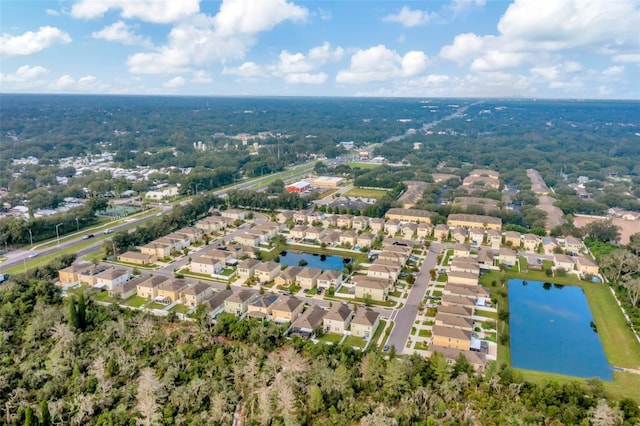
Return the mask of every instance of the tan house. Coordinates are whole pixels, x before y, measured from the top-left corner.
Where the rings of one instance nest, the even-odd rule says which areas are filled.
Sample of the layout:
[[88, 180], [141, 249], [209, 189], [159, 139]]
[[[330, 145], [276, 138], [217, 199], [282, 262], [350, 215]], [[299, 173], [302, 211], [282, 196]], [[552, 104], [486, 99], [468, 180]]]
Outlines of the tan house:
[[259, 295], [258, 293], [250, 290], [242, 290], [228, 297], [224, 302], [224, 312], [238, 316], [240, 316], [246, 313], [248, 309], [248, 305], [252, 300], [256, 299]]
[[446, 314], [438, 312], [435, 317], [435, 325], [446, 326], [471, 331], [473, 330], [473, 322], [472, 318], [453, 315]]
[[157, 294], [155, 298], [158, 302], [170, 304], [170, 303], [179, 302], [182, 300], [182, 294], [183, 290], [189, 285], [184, 279], [169, 279], [158, 286], [156, 290]]
[[502, 242], [502, 235], [500, 231], [493, 229], [488, 229], [486, 235], [487, 233], [487, 239], [486, 243], [493, 248], [497, 248], [496, 249], [500, 247]]
[[471, 273], [478, 276], [480, 272], [480, 268], [477, 259], [468, 257], [463, 257], [459, 258], [454, 258], [450, 266], [450, 270], [453, 272], [464, 272]]
[[405, 222], [422, 223], [431, 223], [431, 218], [434, 214], [433, 212], [422, 210], [417, 209], [395, 208], [390, 208], [385, 214], [386, 219], [396, 220]]
[[446, 284], [442, 294], [449, 295], [455, 295], [461, 297], [465, 297], [474, 299], [481, 298], [489, 298], [490, 294], [488, 290], [481, 286], [473, 286], [454, 284]]
[[127, 270], [118, 268], [110, 268], [100, 273], [95, 276], [96, 282], [95, 286], [99, 287], [104, 289], [111, 290], [122, 285], [126, 282], [131, 278], [131, 274]]
[[446, 306], [457, 305], [472, 309], [475, 305], [475, 298], [462, 297], [457, 295], [445, 294], [442, 298], [441, 306]]
[[268, 282], [273, 280], [279, 275], [280, 271], [280, 266], [278, 263], [272, 262], [266, 262], [259, 265], [254, 269], [254, 276], [261, 282]]
[[337, 227], [337, 223], [338, 215], [325, 215], [325, 216], [322, 223], [324, 227], [331, 228], [329, 227], [333, 228]]
[[184, 235], [189, 238], [190, 244], [198, 242], [202, 240], [204, 236], [204, 230], [194, 227], [184, 227], [175, 232], [178, 234]]
[[62, 269], [58, 271], [59, 277], [59, 281], [64, 285], [72, 284], [77, 283], [80, 281], [79, 273], [92, 267], [93, 265], [89, 262], [79, 262], [81, 263], [74, 264], [66, 268]]
[[467, 285], [478, 285], [478, 275], [472, 273], [451, 271], [447, 273], [448, 283], [454, 284]]
[[219, 274], [224, 269], [224, 264], [220, 260], [208, 257], [201, 256], [193, 258], [189, 266], [190, 271], [194, 273], [204, 274], [208, 275], [212, 275]]
[[245, 213], [243, 210], [235, 209], [229, 209], [227, 210], [221, 211], [221, 216], [224, 217], [228, 218], [234, 221], [237, 220], [245, 220]]
[[409, 222], [408, 223], [404, 223], [402, 226], [402, 230], [401, 231], [404, 238], [413, 238], [414, 234], [417, 236], [417, 224]]
[[401, 222], [397, 219], [390, 219], [385, 222], [384, 227], [384, 232], [390, 235], [394, 235], [399, 232], [400, 232], [401, 228]]
[[147, 254], [151, 255], [156, 256], [157, 259], [161, 259], [166, 258], [170, 256], [173, 250], [172, 244], [167, 244], [155, 242], [151, 242], [141, 247], [140, 250], [142, 254]]
[[349, 214], [342, 214], [344, 215], [339, 215], [337, 218], [337, 227], [342, 228], [351, 228], [352, 224], [353, 216]]
[[324, 270], [317, 279], [317, 286], [320, 290], [321, 288], [327, 289], [331, 287], [338, 288], [342, 283], [342, 271], [334, 270]]
[[447, 326], [435, 325], [432, 328], [433, 340], [433, 344], [437, 346], [466, 350], [470, 350], [471, 336], [471, 331]]
[[297, 334], [304, 338], [311, 337], [317, 329], [321, 328], [323, 324], [323, 318], [327, 312], [324, 309], [316, 305], [310, 305], [291, 325], [291, 334]]
[[581, 240], [577, 238], [572, 236], [569, 236], [565, 238], [565, 240], [564, 247], [567, 252], [572, 253], [581, 253], [583, 250], [584, 246]]
[[325, 315], [323, 321], [323, 328], [325, 333], [330, 333], [343, 334], [348, 328], [350, 324], [353, 313], [352, 309], [345, 303], [334, 303]]
[[352, 223], [352, 228], [357, 231], [363, 231], [368, 228], [369, 224], [369, 218], [365, 216], [357, 216], [353, 218]]
[[256, 259], [247, 259], [238, 263], [237, 268], [237, 272], [240, 278], [250, 278], [254, 276], [255, 269], [261, 262]]
[[364, 276], [355, 276], [351, 279], [355, 284], [355, 297], [363, 299], [368, 295], [375, 301], [386, 301], [389, 293], [390, 283], [387, 279]]
[[157, 290], [158, 286], [165, 282], [169, 280], [169, 278], [162, 276], [150, 276], [141, 282], [137, 284], [136, 291], [137, 296], [148, 299], [155, 298], [157, 295]]
[[273, 304], [275, 303], [279, 296], [275, 294], [266, 294], [259, 297], [248, 303], [247, 308], [247, 312], [248, 316], [266, 319], [271, 318]]
[[212, 217], [208, 217], [196, 222], [195, 227], [202, 230], [210, 233], [213, 232], [219, 232], [227, 228], [227, 221], [223, 218], [216, 216]]
[[276, 302], [272, 305], [272, 317], [274, 322], [293, 322], [303, 310], [304, 304], [301, 300], [293, 296], [280, 296]]
[[294, 213], [295, 212], [288, 210], [284, 210], [286, 211], [281, 211], [277, 213], [276, 218], [277, 222], [282, 224], [288, 221], [293, 219]]
[[569, 256], [562, 254], [555, 254], [554, 257], [555, 269], [561, 268], [567, 271], [573, 271], [574, 269], [575, 264], [574, 259], [570, 256]]
[[307, 223], [307, 216], [312, 212], [309, 210], [305, 211], [295, 211], [293, 215], [293, 222], [296, 224], [303, 224]]
[[525, 251], [532, 252], [537, 252], [538, 247], [541, 242], [541, 238], [537, 235], [533, 234], [525, 234], [522, 238], [522, 247], [523, 247]]
[[303, 267], [296, 277], [296, 284], [305, 289], [310, 289], [317, 285], [317, 278], [321, 275], [322, 271], [317, 268], [307, 267]]
[[397, 280], [399, 273], [401, 269], [398, 265], [394, 266], [385, 265], [380, 263], [375, 262], [368, 268], [367, 272], [367, 276], [373, 278], [378, 278], [386, 280], [393, 281]]
[[456, 257], [466, 257], [470, 256], [470, 248], [468, 245], [459, 243], [455, 244], [453, 249], [454, 251], [453, 256]]
[[596, 275], [599, 273], [599, 269], [598, 265], [595, 261], [590, 258], [583, 256], [578, 256], [576, 259], [576, 267], [578, 271], [582, 274], [589, 274]]
[[305, 232], [305, 236], [304, 238], [309, 241], [319, 241], [327, 232], [324, 228], [320, 227], [309, 227]]
[[138, 265], [151, 265], [157, 261], [157, 257], [153, 254], [146, 254], [138, 252], [128, 251], [124, 253], [117, 256], [117, 260], [121, 262], [133, 264]]
[[328, 246], [333, 246], [339, 243], [341, 233], [337, 231], [332, 231], [325, 234], [322, 238], [321, 236], [320, 242], [327, 245]]
[[275, 285], [289, 286], [295, 283], [297, 275], [301, 272], [303, 268], [298, 266], [289, 266], [284, 270], [280, 272], [280, 273], [274, 280]]
[[339, 238], [340, 244], [344, 246], [348, 245], [352, 247], [356, 245], [357, 239], [357, 233], [354, 231], [350, 230], [342, 233], [341, 234]]
[[505, 245], [510, 246], [516, 249], [520, 248], [521, 244], [522, 235], [518, 232], [514, 231], [506, 231], [504, 234], [504, 241]]
[[468, 228], [477, 228], [501, 230], [502, 224], [502, 219], [490, 216], [467, 214], [452, 214], [448, 216], [447, 224], [455, 228], [456, 226]]
[[203, 302], [210, 297], [213, 293], [211, 286], [203, 283], [197, 283], [195, 284], [190, 284], [186, 286], [181, 289], [181, 299], [183, 304], [191, 307], [195, 307]]
[[455, 241], [459, 244], [463, 244], [466, 242], [468, 233], [466, 229], [462, 227], [454, 227], [451, 231], [451, 239]]
[[114, 288], [108, 291], [109, 296], [117, 299], [124, 300], [136, 294], [137, 285], [145, 279], [138, 276], [138, 278], [134, 278], [126, 282], [122, 285]]
[[449, 226], [443, 224], [439, 224], [435, 226], [434, 231], [434, 239], [441, 241], [447, 240], [449, 238], [449, 234], [450, 230]]
[[385, 219], [381, 218], [373, 218], [369, 220], [369, 225], [373, 233], [378, 233], [384, 230], [385, 224], [386, 223]]
[[475, 371], [479, 372], [483, 371], [486, 365], [486, 356], [484, 353], [472, 351], [468, 351], [452, 348], [432, 345], [428, 345], [428, 352], [432, 355], [437, 352], [442, 354], [448, 364], [455, 364], [460, 354], [464, 356], [474, 369]]
[[512, 250], [513, 249], [507, 248], [501, 248], [498, 253], [498, 263], [503, 264], [509, 266], [515, 266], [517, 259], [517, 253]]
[[463, 317], [471, 317], [473, 314], [473, 309], [471, 308], [460, 305], [447, 305], [438, 307], [438, 313], [442, 313], [445, 314], [458, 316]]
[[307, 226], [303, 225], [297, 225], [290, 230], [289, 234], [290, 238], [298, 240], [304, 239], [306, 235]]
[[483, 244], [484, 243], [485, 233], [484, 229], [475, 228], [471, 228], [468, 234], [470, 242], [477, 246], [479, 246]]
[[261, 235], [249, 232], [245, 232], [233, 238], [239, 244], [245, 246], [254, 247], [258, 247], [261, 242]]
[[374, 234], [370, 233], [363, 233], [359, 235], [358, 234], [356, 243], [360, 248], [367, 247], [371, 247], [374, 243], [376, 238]]
[[370, 339], [374, 335], [380, 320], [380, 315], [375, 311], [367, 307], [366, 308], [360, 307], [356, 312], [351, 322], [351, 335], [362, 338], [366, 340]]
[[417, 234], [418, 238], [425, 239], [431, 237], [434, 227], [433, 225], [426, 223], [419, 223], [417, 227]]

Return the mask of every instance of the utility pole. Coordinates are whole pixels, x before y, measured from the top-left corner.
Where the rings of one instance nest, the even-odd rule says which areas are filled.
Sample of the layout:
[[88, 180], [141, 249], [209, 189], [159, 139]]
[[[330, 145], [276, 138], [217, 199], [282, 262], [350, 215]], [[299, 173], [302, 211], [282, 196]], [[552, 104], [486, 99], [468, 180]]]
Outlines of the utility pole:
[[57, 242], [57, 246], [59, 246], [59, 227], [63, 225], [63, 223], [60, 223], [56, 225], [56, 230]]

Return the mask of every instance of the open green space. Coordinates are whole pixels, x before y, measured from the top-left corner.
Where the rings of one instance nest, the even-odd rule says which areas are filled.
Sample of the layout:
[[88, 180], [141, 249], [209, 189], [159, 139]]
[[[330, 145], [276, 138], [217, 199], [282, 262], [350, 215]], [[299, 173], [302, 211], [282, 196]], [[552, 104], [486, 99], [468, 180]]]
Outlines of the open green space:
[[190, 308], [187, 306], [180, 304], [176, 304], [172, 309], [171, 307], [170, 312], [173, 312], [185, 314], [189, 312]]
[[145, 306], [147, 307], [145, 308], [152, 309], [162, 310], [167, 306], [162, 304], [154, 302], [152, 302]]
[[351, 163], [347, 163], [348, 166], [353, 169], [353, 168], [368, 169], [373, 169], [381, 166], [379, 165], [381, 164], [372, 163], [352, 162]]
[[123, 303], [126, 305], [133, 307], [138, 308], [144, 305], [148, 300], [142, 297], [135, 295], [134, 295], [126, 299]]
[[343, 345], [348, 346], [363, 348], [365, 346], [366, 342], [365, 340], [359, 337], [353, 336], [348, 336], [343, 343]]
[[430, 330], [426, 330], [423, 329], [419, 330], [418, 335], [421, 337], [426, 337], [424, 338], [432, 337], [432, 333]]
[[322, 337], [318, 338], [319, 342], [325, 343], [338, 344], [343, 337], [343, 335], [341, 334], [330, 333], [328, 334], [324, 334]]
[[373, 198], [377, 199], [381, 198], [386, 195], [389, 191], [376, 189], [357, 188], [353, 188], [345, 193], [344, 196], [355, 197]]
[[374, 333], [374, 334], [371, 340], [371, 345], [376, 345], [383, 331], [386, 327], [386, 321], [384, 320], [379, 320], [379, 325]]

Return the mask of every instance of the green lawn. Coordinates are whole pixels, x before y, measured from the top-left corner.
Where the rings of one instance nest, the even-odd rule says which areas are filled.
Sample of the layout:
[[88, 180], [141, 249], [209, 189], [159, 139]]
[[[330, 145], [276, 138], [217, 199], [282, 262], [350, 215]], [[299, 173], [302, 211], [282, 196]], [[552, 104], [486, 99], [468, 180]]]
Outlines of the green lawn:
[[371, 163], [351, 162], [352, 163], [347, 163], [348, 166], [353, 169], [353, 168], [368, 169], [373, 169], [381, 166], [379, 165], [381, 164]]
[[188, 312], [189, 312], [190, 308], [189, 307], [184, 305], [178, 304], [179, 305], [175, 305], [172, 309], [171, 307], [170, 311], [173, 312], [185, 314]]
[[144, 305], [148, 300], [144, 298], [137, 296], [138, 295], [133, 295], [124, 301], [123, 304], [133, 307], [138, 308]]
[[421, 337], [426, 337], [424, 338], [432, 337], [432, 333], [431, 331], [422, 329], [423, 330], [419, 330], [418, 335]]
[[151, 302], [145, 307], [149, 309], [154, 309], [163, 310], [166, 306], [167, 305], [160, 304], [155, 302]]
[[372, 189], [358, 188], [353, 188], [345, 193], [344, 196], [354, 197], [358, 197], [373, 198], [377, 199], [381, 198], [389, 192], [385, 190]]
[[320, 342], [325, 343], [330, 343], [335, 344], [339, 343], [343, 336], [342, 334], [329, 333], [324, 335], [318, 339]]
[[497, 313], [495, 312], [479, 310], [476, 310], [475, 315], [482, 317], [493, 319], [497, 319]]
[[363, 348], [366, 343], [362, 338], [354, 336], [348, 336], [343, 343], [343, 345], [356, 347]]
[[386, 321], [384, 320], [380, 320], [379, 325], [373, 335], [371, 345], [376, 345], [379, 338], [386, 326]]

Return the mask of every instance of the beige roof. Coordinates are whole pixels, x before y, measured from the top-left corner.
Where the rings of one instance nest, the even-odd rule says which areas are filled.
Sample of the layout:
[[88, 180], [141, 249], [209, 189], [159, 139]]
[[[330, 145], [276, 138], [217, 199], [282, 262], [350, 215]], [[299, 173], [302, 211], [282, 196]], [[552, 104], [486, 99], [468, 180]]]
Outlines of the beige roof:
[[223, 290], [213, 295], [214, 296], [209, 299], [205, 301], [206, 305], [209, 310], [215, 310], [224, 304], [224, 301], [234, 293], [230, 290]]
[[324, 280], [333, 280], [341, 277], [342, 275], [342, 271], [334, 270], [331, 269], [322, 271], [320, 276], [319, 279]]
[[441, 321], [444, 325], [456, 327], [462, 327], [473, 328], [473, 321], [471, 318], [454, 315], [446, 314], [447, 313], [438, 312], [435, 317], [435, 321]]
[[448, 220], [453, 220], [471, 222], [481, 224], [487, 223], [488, 224], [492, 224], [501, 225], [502, 223], [502, 219], [490, 216], [481, 215], [465, 214], [452, 214], [448, 216]]
[[477, 286], [461, 285], [449, 283], [445, 287], [445, 292], [452, 294], [461, 296], [466, 297], [489, 297], [490, 294], [488, 290], [481, 286]]
[[416, 209], [392, 208], [386, 212], [385, 217], [389, 217], [391, 215], [396, 215], [409, 216], [417, 218], [429, 218], [435, 214], [434, 212]]
[[138, 284], [139, 286], [143, 287], [154, 288], [158, 286], [169, 279], [168, 277], [162, 276], [150, 276], [143, 281]]
[[438, 313], [443, 313], [462, 316], [472, 316], [473, 310], [468, 307], [463, 306], [459, 305], [446, 305], [448, 306], [441, 305], [438, 309]]
[[279, 276], [283, 279], [287, 280], [288, 279], [295, 279], [295, 278], [300, 272], [303, 268], [298, 266], [290, 266], [281, 272]]
[[192, 264], [197, 264], [212, 265], [221, 264], [221, 260], [218, 258], [200, 256], [192, 259]]
[[463, 297], [455, 295], [449, 294], [445, 294], [442, 298], [443, 305], [444, 304], [453, 304], [465, 306], [472, 306], [476, 303], [474, 301], [467, 297]]
[[447, 360], [451, 360], [455, 361], [461, 353], [466, 357], [470, 364], [484, 366], [486, 363], [486, 358], [485, 354], [479, 352], [469, 351], [459, 349], [433, 345], [428, 345], [428, 351], [432, 353], [438, 352], [442, 354]]
[[389, 287], [389, 280], [381, 278], [377, 278], [364, 276], [354, 276], [352, 279], [356, 286], [364, 288], [377, 289], [381, 289], [383, 290]]
[[586, 257], [582, 256], [578, 256], [576, 260], [579, 265], [588, 266], [598, 266], [598, 265], [593, 259]]
[[279, 270], [280, 266], [278, 263], [272, 262], [266, 262], [261, 264], [255, 268], [255, 271], [262, 272], [270, 272], [277, 268], [278, 268]]
[[188, 285], [186, 281], [181, 279], [171, 279], [169, 280], [164, 282], [158, 286], [158, 290], [164, 290], [169, 291], [176, 292], [182, 289], [186, 286]]
[[256, 259], [248, 259], [241, 261], [237, 266], [238, 268], [245, 269], [250, 269], [260, 264], [260, 261]]
[[301, 316], [292, 323], [293, 330], [298, 329], [313, 330], [317, 326], [321, 324], [326, 312], [324, 309], [316, 305], [311, 305], [307, 310], [303, 312]]
[[379, 313], [369, 308], [364, 308], [360, 307], [357, 311], [353, 319], [352, 320], [352, 324], [364, 325], [371, 326], [375, 323], [379, 316]]
[[256, 293], [255, 291], [249, 290], [242, 290], [234, 294], [225, 299], [228, 301], [232, 303], [244, 303], [246, 302], [253, 297]]
[[353, 311], [346, 303], [335, 303], [328, 311], [324, 318], [328, 320], [345, 321], [350, 317]]
[[210, 289], [210, 286], [206, 284], [202, 283], [195, 283], [197, 284], [189, 285], [181, 290], [181, 292], [187, 295], [191, 295], [196, 296], [205, 292], [209, 289]]
[[108, 269], [104, 271], [97, 275], [96, 274], [96, 279], [104, 279], [111, 280], [116, 279], [122, 276], [127, 275], [130, 273], [126, 270], [118, 268], [111, 268], [113, 269]]
[[130, 251], [128, 251], [124, 253], [117, 256], [119, 258], [126, 258], [133, 259], [146, 260], [154, 256], [150, 254], [146, 254], [138, 252]]
[[451, 271], [447, 273], [448, 281], [454, 281], [459, 278], [464, 279], [476, 279], [478, 278], [478, 274], [471, 273], [467, 272]]
[[298, 277], [311, 279], [312, 278], [317, 278], [322, 272], [320, 269], [316, 268], [309, 267], [309, 268], [305, 267], [298, 273]]
[[303, 302], [296, 297], [292, 296], [280, 296], [277, 301], [273, 304], [272, 308], [274, 311], [291, 312], [295, 311]]
[[74, 273], [93, 267], [93, 264], [89, 262], [81, 262], [79, 263], [73, 264], [70, 266], [61, 270], [59, 271], [61, 272]]
[[432, 330], [433, 335], [462, 340], [466, 340], [471, 341], [471, 331], [445, 326], [433, 325]]

